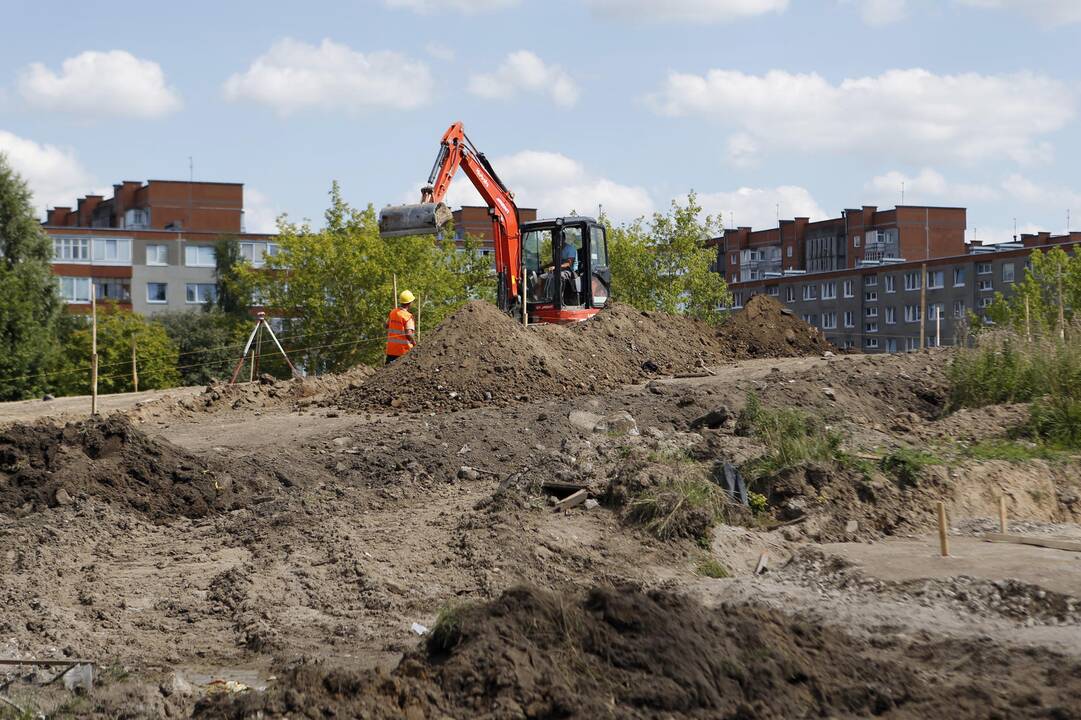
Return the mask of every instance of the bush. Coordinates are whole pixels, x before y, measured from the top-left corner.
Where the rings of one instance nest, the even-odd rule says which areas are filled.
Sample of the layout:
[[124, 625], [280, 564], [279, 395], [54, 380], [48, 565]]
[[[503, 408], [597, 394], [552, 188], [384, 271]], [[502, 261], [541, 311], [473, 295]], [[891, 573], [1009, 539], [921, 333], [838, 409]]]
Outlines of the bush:
[[1033, 402], [1030, 411], [1030, 419], [1026, 429], [1033, 437], [1056, 446], [1073, 449], [1081, 449], [1081, 398], [1065, 395], [1052, 394]]
[[216, 379], [228, 378], [233, 367], [239, 358], [248, 334], [254, 326], [254, 318], [240, 318], [215, 310], [196, 310], [164, 313], [154, 316], [154, 320], [161, 325], [179, 349], [179, 371], [184, 385], [204, 385]]
[[906, 484], [914, 484], [922, 477], [924, 469], [929, 465], [938, 464], [939, 460], [931, 454], [916, 450], [905, 448], [901, 448], [885, 456], [880, 460], [879, 465], [882, 471], [894, 476], [899, 481]]
[[730, 576], [730, 571], [722, 564], [714, 558], [710, 557], [698, 562], [697, 571], [700, 575], [716, 579], [726, 578]]
[[827, 427], [817, 418], [793, 408], [763, 408], [755, 395], [751, 394], [737, 420], [737, 428], [755, 437], [766, 446], [767, 453], [743, 466], [743, 473], [753, 480], [813, 461], [826, 462], [842, 461], [846, 458], [841, 448], [842, 438], [840, 434]]
[[629, 520], [643, 525], [648, 532], [663, 540], [678, 538], [704, 538], [716, 522], [723, 518], [728, 501], [723, 490], [705, 478], [687, 476], [667, 480], [655, 486], [647, 488], [630, 500], [626, 516]]

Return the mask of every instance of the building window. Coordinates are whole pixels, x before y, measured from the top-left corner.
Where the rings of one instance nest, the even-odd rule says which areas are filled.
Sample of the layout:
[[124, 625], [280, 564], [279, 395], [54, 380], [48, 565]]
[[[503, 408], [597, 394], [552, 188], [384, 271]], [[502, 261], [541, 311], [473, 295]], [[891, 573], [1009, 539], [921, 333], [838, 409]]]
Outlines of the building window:
[[54, 248], [54, 261], [59, 262], [84, 262], [89, 260], [89, 254], [90, 242], [89, 238], [54, 238], [53, 242]]
[[873, 306], [865, 308], [865, 317], [872, 318], [877, 318], [879, 314], [877, 306]]
[[979, 298], [979, 308], [986, 308], [991, 306], [993, 302], [993, 297], [986, 297]]
[[803, 287], [803, 300], [806, 301], [815, 300], [816, 298], [817, 284], [805, 284]]
[[977, 264], [977, 274], [983, 275], [992, 273], [992, 264], [989, 262], [982, 262]]
[[789, 245], [786, 250], [787, 257], [789, 258], [793, 257], [793, 246]]
[[852, 328], [855, 326], [854, 319], [854, 313], [851, 311], [845, 311], [843, 315], [843, 320], [845, 328]]
[[254, 267], [261, 267], [265, 264], [266, 250], [266, 244], [253, 242], [240, 242], [239, 249], [241, 258], [247, 261]]
[[993, 284], [992, 280], [988, 279], [982, 279], [978, 281], [978, 290], [982, 292], [988, 292], [993, 291]]
[[731, 283], [736, 284], [734, 283], [738, 283], [738, 275], [734, 273], [731, 277]]
[[891, 274], [884, 276], [885, 292], [890, 293], [895, 292], [895, 276]]
[[192, 304], [203, 304], [209, 302], [215, 302], [217, 298], [217, 286], [213, 283], [188, 283], [186, 286], [186, 302]]
[[963, 287], [965, 284], [965, 268], [955, 268], [953, 271], [953, 281], [954, 287]]
[[853, 285], [854, 285], [852, 280], [843, 280], [843, 294], [845, 298], [850, 298], [854, 297], [854, 290]]
[[865, 332], [870, 333], [878, 333], [878, 322], [869, 322], [865, 324], [865, 329], [864, 327]]
[[836, 312], [824, 312], [822, 316], [822, 329], [836, 329]]
[[121, 302], [130, 302], [130, 280], [126, 278], [110, 279], [98, 278], [93, 281], [95, 289], [95, 295], [98, 300], [111, 300]]
[[878, 298], [878, 294], [877, 291], [865, 291], [865, 302], [877, 302]]
[[896, 308], [892, 306], [887, 306], [885, 309], [885, 320], [886, 324], [896, 324]]
[[928, 306], [928, 319], [934, 321], [936, 320], [945, 319], [945, 307], [943, 303], [934, 303]]
[[879, 349], [879, 338], [865, 338], [865, 349]]
[[146, 246], [146, 264], [150, 266], [163, 266], [168, 265], [168, 246], [164, 244], [150, 244]]
[[822, 300], [831, 300], [836, 298], [836, 283], [832, 281], [822, 283]]
[[733, 294], [733, 308], [738, 309], [743, 307], [743, 292], [737, 292]]
[[919, 322], [922, 316], [919, 305], [906, 305], [904, 312], [905, 322], [910, 323]]
[[906, 351], [912, 352], [920, 349], [919, 344], [919, 339], [917, 338], [910, 337], [906, 339]]
[[131, 239], [105, 238], [94, 238], [92, 244], [92, 260], [96, 262], [115, 263], [131, 263]]
[[940, 289], [944, 287], [944, 271], [930, 271], [927, 275], [928, 289]]
[[904, 276], [905, 280], [905, 290], [908, 291], [918, 290], [921, 286], [921, 271], [912, 271], [910, 272], [906, 272]]
[[1003, 263], [1002, 268], [1002, 280], [1006, 283], [1013, 283], [1015, 280], [1015, 265], [1012, 263]]
[[192, 267], [215, 267], [215, 254], [214, 247], [209, 245], [187, 245], [185, 248], [185, 265]]
[[786, 286], [786, 302], [795, 302], [796, 296], [795, 289], [795, 285]]
[[864, 281], [865, 287], [876, 287], [878, 283], [878, 278], [877, 274], [872, 274], [865, 276]]
[[732, 253], [731, 256], [731, 264], [736, 265], [740, 264], [739, 263], [739, 258], [738, 253]]
[[955, 300], [953, 304], [953, 310], [954, 318], [959, 319], [964, 318], [965, 314], [965, 302], [962, 300]]
[[147, 302], [153, 304], [167, 303], [167, 283], [153, 282], [147, 282]]
[[127, 209], [124, 218], [124, 227], [132, 229], [146, 229], [150, 223], [150, 213], [148, 209], [138, 208]]
[[775, 297], [779, 296], [779, 286], [768, 286], [766, 290], [768, 296]]
[[818, 316], [815, 314], [804, 314], [800, 316], [804, 323], [811, 325], [817, 325], [818, 321]]
[[57, 277], [61, 298], [69, 303], [90, 303], [90, 277]]
[[887, 353], [893, 353], [897, 352], [897, 340], [892, 338], [886, 340], [886, 347], [885, 349]]
[[859, 235], [855, 235], [857, 236], [853, 236], [852, 241], [853, 247], [857, 248], [860, 247], [861, 243], [861, 239]]

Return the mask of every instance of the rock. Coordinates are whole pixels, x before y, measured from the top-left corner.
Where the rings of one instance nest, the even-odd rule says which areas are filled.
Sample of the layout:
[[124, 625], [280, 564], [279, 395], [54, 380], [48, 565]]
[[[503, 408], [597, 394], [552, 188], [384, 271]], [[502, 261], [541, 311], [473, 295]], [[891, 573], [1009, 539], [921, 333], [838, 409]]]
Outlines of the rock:
[[599, 501], [592, 499], [587, 499], [585, 502], [585, 506], [586, 510], [591, 510], [599, 506]]
[[568, 419], [573, 426], [581, 430], [588, 432], [594, 431], [598, 423], [604, 420], [602, 416], [594, 413], [576, 410], [570, 412]]
[[855, 520], [851, 520], [846, 523], [845, 532], [851, 534], [859, 531], [859, 523]]
[[796, 341], [796, 335], [793, 329], [786, 330], [784, 335], [785, 341], [793, 345]]
[[836, 392], [832, 388], [823, 388], [823, 392], [826, 397], [832, 401], [836, 401]]
[[400, 408], [402, 404], [402, 400], [398, 398], [394, 398], [390, 400], [389, 406], [393, 408]]
[[781, 313], [782, 314], [790, 316], [794, 316], [794, 311], [791, 309], [787, 307], [782, 307], [780, 311]]
[[834, 357], [834, 353], [830, 351], [825, 351], [822, 356], [824, 359], [828, 359]]
[[626, 411], [619, 411], [597, 422], [593, 428], [594, 432], [606, 433], [620, 436], [633, 435], [639, 435], [636, 422], [632, 415]]
[[55, 399], [55, 396], [47, 393], [42, 397], [42, 401], [51, 401]]
[[63, 684], [68, 691], [87, 692], [93, 688], [94, 680], [94, 665], [87, 663], [83, 663], [75, 665], [63, 675]]
[[175, 695], [181, 697], [187, 697], [192, 696], [195, 692], [194, 686], [178, 674], [174, 673], [158, 687], [163, 696], [168, 697]]
[[468, 466], [463, 466], [458, 469], [457, 475], [458, 479], [474, 481], [480, 479], [480, 473], [475, 469]]
[[350, 444], [351, 440], [349, 437], [343, 436], [341, 437], [337, 437], [332, 440], [333, 444], [339, 447], [343, 447]]
[[338, 411], [328, 411], [325, 417], [328, 418], [338, 418], [340, 415]]
[[74, 501], [65, 488], [61, 487], [56, 490], [54, 495], [54, 499], [57, 505], [61, 506], [65, 506], [69, 505]]
[[699, 429], [703, 427], [714, 429], [720, 428], [727, 423], [731, 416], [731, 412], [727, 407], [723, 405], [692, 421], [691, 426], [692, 429]]

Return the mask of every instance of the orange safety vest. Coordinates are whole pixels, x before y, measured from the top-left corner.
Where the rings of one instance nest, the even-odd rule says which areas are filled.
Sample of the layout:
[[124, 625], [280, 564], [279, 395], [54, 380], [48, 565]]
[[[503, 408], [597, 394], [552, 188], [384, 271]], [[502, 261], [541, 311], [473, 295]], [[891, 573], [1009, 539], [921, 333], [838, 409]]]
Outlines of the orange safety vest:
[[390, 312], [387, 323], [388, 331], [386, 349], [386, 355], [395, 357], [404, 355], [411, 349], [410, 338], [410, 332], [415, 329], [413, 315], [403, 308], [395, 308]]

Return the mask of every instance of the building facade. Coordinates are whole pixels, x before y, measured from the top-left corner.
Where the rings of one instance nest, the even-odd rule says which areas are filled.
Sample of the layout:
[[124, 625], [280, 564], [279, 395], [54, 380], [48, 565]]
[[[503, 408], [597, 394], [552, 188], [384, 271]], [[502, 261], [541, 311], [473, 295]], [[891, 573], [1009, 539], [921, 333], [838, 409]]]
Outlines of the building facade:
[[61, 295], [73, 312], [88, 312], [92, 285], [98, 302], [111, 301], [141, 314], [196, 309], [216, 295], [214, 243], [225, 236], [239, 243], [241, 255], [257, 267], [278, 250], [273, 235], [244, 233], [243, 184], [151, 180], [145, 183], [128, 181], [115, 185], [112, 198], [90, 195], [79, 199], [76, 207], [55, 207], [49, 210], [43, 227], [54, 243], [53, 272], [58, 278]]
[[840, 218], [811, 223], [802, 218], [781, 222], [778, 228], [758, 231], [738, 227], [713, 240], [718, 249], [717, 269], [724, 268], [736, 309], [757, 293], [773, 296], [804, 321], [821, 329], [834, 345], [870, 353], [912, 351], [924, 346], [953, 345], [963, 341], [969, 312], [981, 317], [997, 292], [1008, 294], [1015, 283], [1023, 279], [1032, 252], [1058, 246], [1070, 251], [1081, 244], [1081, 232], [1056, 236], [1046, 233], [1022, 235], [1014, 242], [986, 246], [964, 242], [965, 210], [960, 208], [900, 207], [886, 212], [866, 206], [860, 210], [849, 210]]

